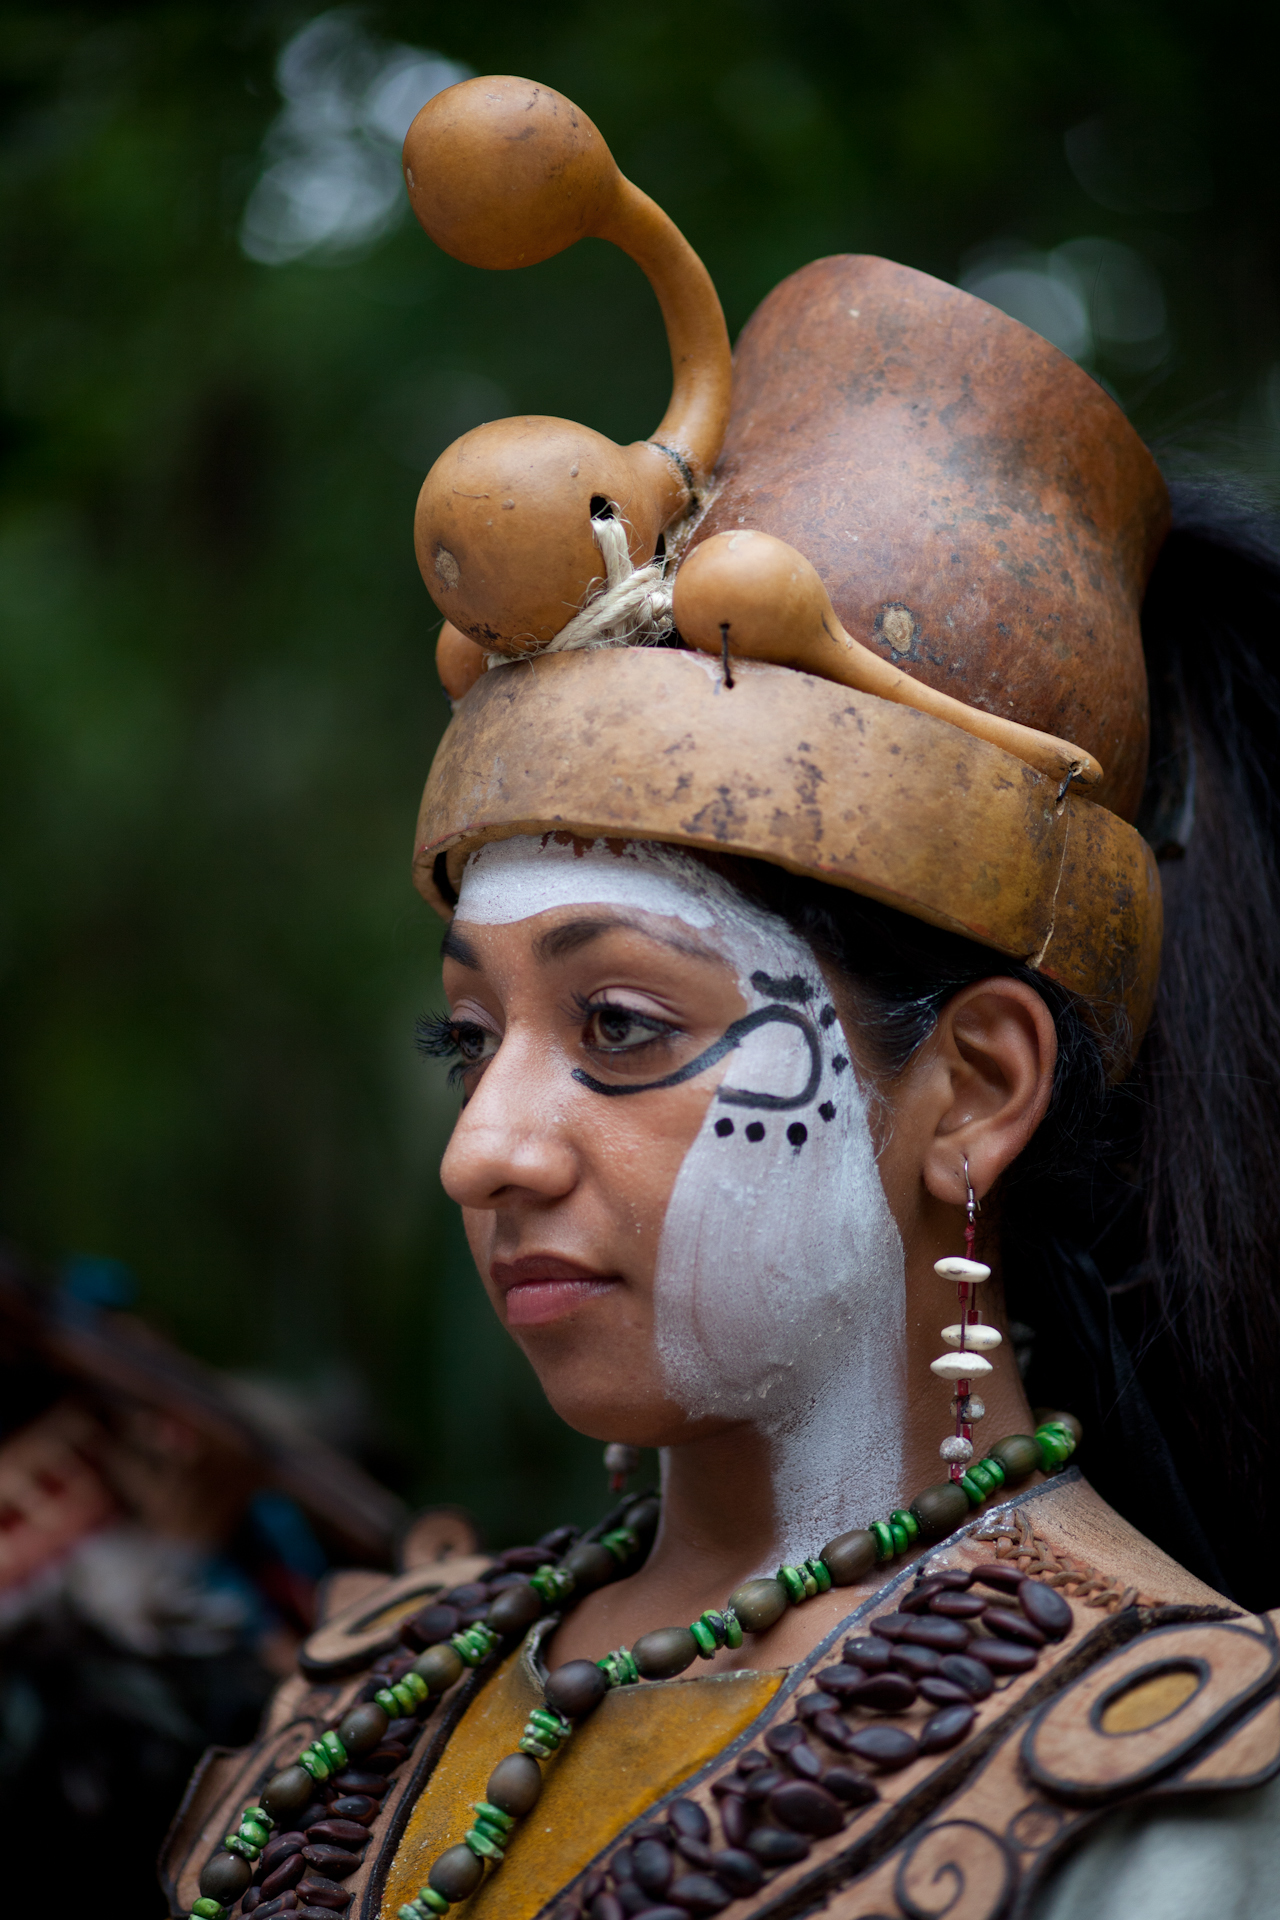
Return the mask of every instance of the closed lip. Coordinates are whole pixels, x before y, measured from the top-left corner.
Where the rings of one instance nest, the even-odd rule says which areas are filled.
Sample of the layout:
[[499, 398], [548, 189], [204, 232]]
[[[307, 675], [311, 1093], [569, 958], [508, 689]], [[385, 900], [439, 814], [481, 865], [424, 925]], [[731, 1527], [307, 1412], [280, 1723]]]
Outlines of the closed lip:
[[490, 1266], [490, 1282], [503, 1294], [507, 1325], [535, 1325], [557, 1320], [592, 1298], [620, 1285], [620, 1276], [591, 1269], [580, 1262], [549, 1254], [530, 1254], [509, 1260], [495, 1259]]

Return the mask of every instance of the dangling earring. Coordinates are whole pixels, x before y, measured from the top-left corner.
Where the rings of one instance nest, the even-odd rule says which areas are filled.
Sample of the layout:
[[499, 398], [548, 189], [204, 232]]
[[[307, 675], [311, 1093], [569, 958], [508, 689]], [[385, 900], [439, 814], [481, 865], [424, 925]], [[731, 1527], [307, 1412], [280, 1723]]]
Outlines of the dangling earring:
[[612, 1442], [605, 1445], [602, 1462], [609, 1477], [609, 1492], [619, 1495], [625, 1491], [628, 1478], [638, 1470], [640, 1463], [640, 1450], [628, 1443]]
[[951, 1351], [930, 1363], [932, 1372], [953, 1384], [952, 1410], [955, 1420], [955, 1431], [941, 1442], [939, 1451], [953, 1481], [959, 1482], [973, 1456], [972, 1425], [985, 1415], [983, 1401], [971, 1392], [972, 1384], [993, 1372], [990, 1361], [983, 1356], [1003, 1344], [999, 1330], [985, 1324], [974, 1302], [976, 1287], [990, 1278], [990, 1267], [975, 1260], [977, 1200], [970, 1181], [968, 1156], [963, 1156], [966, 1202], [965, 1257], [947, 1257], [934, 1263], [938, 1277], [956, 1282], [960, 1323], [942, 1328], [942, 1338]]

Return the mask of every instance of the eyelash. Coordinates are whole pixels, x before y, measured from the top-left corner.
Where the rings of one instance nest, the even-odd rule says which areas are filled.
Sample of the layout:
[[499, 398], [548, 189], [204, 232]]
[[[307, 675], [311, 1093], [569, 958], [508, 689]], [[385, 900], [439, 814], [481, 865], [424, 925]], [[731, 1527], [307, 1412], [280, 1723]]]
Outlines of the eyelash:
[[[427, 1058], [451, 1061], [447, 1083], [452, 1087], [460, 1086], [468, 1067], [477, 1063], [468, 1061], [461, 1056], [461, 1038], [464, 1033], [482, 1035], [487, 1031], [474, 1022], [458, 1022], [442, 1011], [420, 1015], [415, 1024], [415, 1046]], [[573, 1007], [584, 1022], [599, 1014], [616, 1013], [650, 1033], [654, 1039], [667, 1037], [678, 1031], [673, 1025], [608, 1000], [593, 1000], [588, 996], [574, 993]], [[642, 1042], [636, 1047], [619, 1047], [611, 1051], [633, 1052], [650, 1043]]]

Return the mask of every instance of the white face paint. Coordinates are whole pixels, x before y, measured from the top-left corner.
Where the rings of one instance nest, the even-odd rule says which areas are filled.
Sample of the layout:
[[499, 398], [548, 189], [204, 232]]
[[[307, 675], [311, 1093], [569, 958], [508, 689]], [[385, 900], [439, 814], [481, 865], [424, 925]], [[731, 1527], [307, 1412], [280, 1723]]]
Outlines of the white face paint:
[[651, 843], [588, 850], [527, 836], [484, 846], [467, 863], [458, 910], [459, 921], [505, 925], [563, 905], [606, 905], [661, 914], [695, 929], [733, 965], [749, 1011], [726, 1035], [733, 1041], [720, 1084], [673, 1187], [659, 1247], [654, 1297], [657, 1349], [665, 1385], [688, 1414], [748, 1421], [770, 1437], [777, 1554], [802, 1560], [835, 1534], [886, 1514], [903, 1499], [900, 1434], [905, 1393], [905, 1276], [902, 1244], [878, 1176], [864, 1093], [855, 1076], [847, 1044], [813, 953], [780, 919], [750, 904], [726, 881], [678, 849]]

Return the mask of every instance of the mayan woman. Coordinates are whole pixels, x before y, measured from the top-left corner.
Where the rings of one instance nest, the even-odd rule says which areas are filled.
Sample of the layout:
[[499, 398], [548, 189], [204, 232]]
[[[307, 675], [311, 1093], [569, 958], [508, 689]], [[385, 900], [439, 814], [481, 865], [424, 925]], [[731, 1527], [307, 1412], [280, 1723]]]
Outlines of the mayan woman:
[[[416, 886], [444, 918], [444, 1013], [422, 1025], [461, 1093], [441, 1177], [463, 1216], [480, 1283], [562, 1419], [605, 1444], [612, 1503], [596, 1527], [489, 1554], [427, 1515], [394, 1579], [345, 1575], [252, 1750], [210, 1757], [194, 1783], [165, 1863], [174, 1913], [567, 1920], [714, 1914], [876, 1916], [1246, 1916], [1265, 1912], [1280, 1728], [1280, 1652], [1266, 1604], [1266, 1358], [1275, 1353], [1273, 1107], [1261, 1054], [1274, 969], [1275, 863], [1265, 829], [1276, 678], [1255, 642], [1280, 578], [1260, 532], [1172, 511], [1157, 464], [1102, 388], [1033, 332], [947, 285], [875, 258], [824, 259], [782, 283], [730, 348], [707, 272], [659, 209], [619, 175], [596, 128], [566, 100], [525, 80], [479, 79], [424, 108], [405, 143], [407, 190], [428, 234], [472, 265], [511, 269], [595, 233], [631, 252], [659, 295], [676, 372], [670, 408], [650, 440], [622, 449], [575, 423], [531, 417], [481, 427], [446, 450], [422, 488], [415, 534], [455, 714], [429, 776], [416, 838]], [[646, 1447], [661, 1450], [660, 1491], [628, 1486]], [[1031, 1328], [1031, 1405], [1010, 1330]]]

